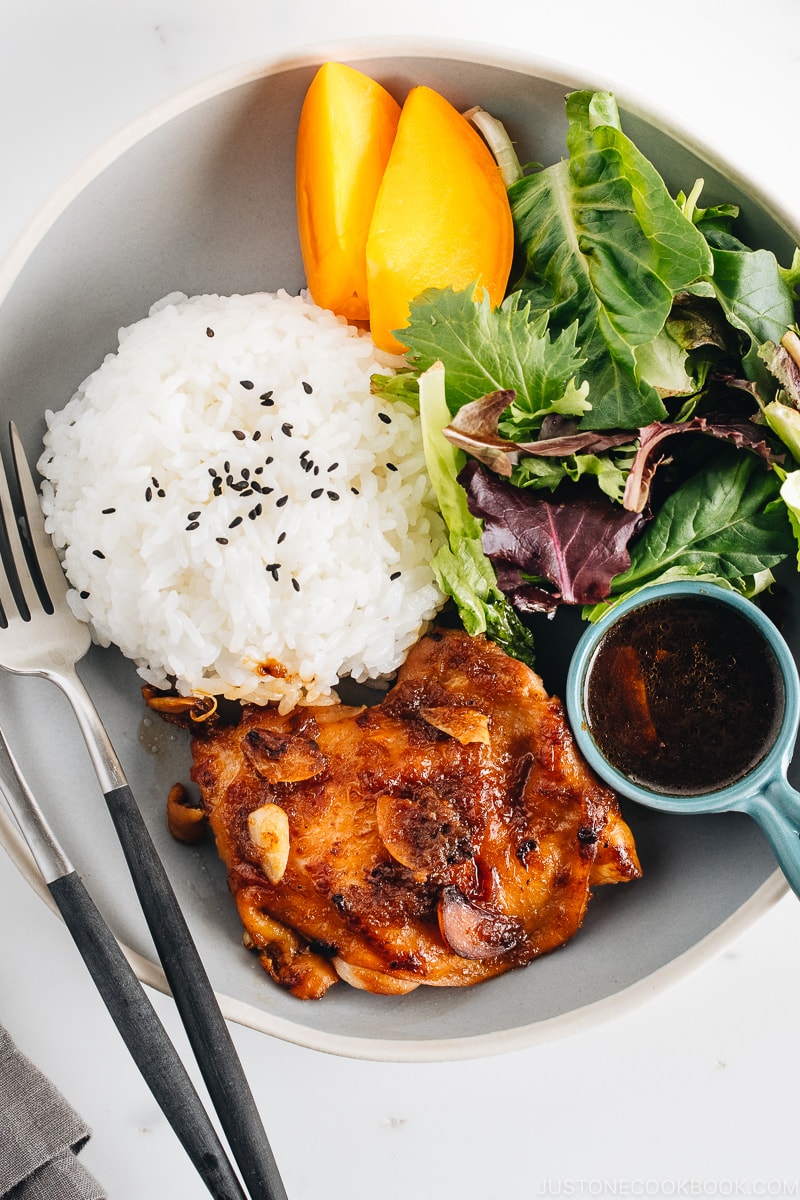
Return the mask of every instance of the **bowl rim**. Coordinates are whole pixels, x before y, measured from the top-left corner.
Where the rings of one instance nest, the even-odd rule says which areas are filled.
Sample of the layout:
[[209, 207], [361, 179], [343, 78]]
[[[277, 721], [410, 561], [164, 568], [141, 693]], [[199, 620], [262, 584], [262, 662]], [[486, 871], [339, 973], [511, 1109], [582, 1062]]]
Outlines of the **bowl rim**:
[[[576, 89], [611, 90], [624, 110], [644, 120], [705, 161], [754, 198], [757, 204], [800, 245], [798, 220], [729, 161], [630, 88], [559, 60], [527, 53], [500, 45], [485, 45], [462, 39], [386, 35], [308, 44], [278, 56], [261, 56], [220, 70], [160, 100], [123, 125], [82, 158], [60, 182], [13, 241], [0, 261], [0, 306], [37, 246], [71, 203], [108, 166], [147, 135], [198, 104], [237, 87], [300, 67], [311, 67], [331, 58], [351, 62], [384, 58], [443, 58], [504, 69]], [[777, 868], [735, 912], [682, 954], [621, 991], [559, 1015], [509, 1029], [462, 1037], [400, 1040], [362, 1038], [328, 1032], [294, 1023], [219, 992], [217, 996], [226, 1018], [299, 1046], [349, 1058], [387, 1062], [430, 1062], [463, 1060], [516, 1051], [565, 1037], [626, 1013], [690, 975], [720, 954], [782, 899], [790, 889]], [[46, 905], [59, 914], [20, 832], [8, 814], [0, 806], [0, 839], [12, 862]], [[120, 943], [141, 982], [167, 994], [169, 990], [160, 966]]]
[[755, 199], [762, 209], [800, 245], [800, 214], [793, 214], [735, 164], [633, 90], [609, 77], [588, 73], [567, 62], [498, 45], [486, 45], [460, 39], [387, 35], [309, 44], [279, 56], [261, 56], [220, 70], [156, 102], [120, 127], [79, 160], [60, 181], [13, 240], [0, 260], [0, 299], [2, 303], [30, 255], [68, 205], [108, 166], [145, 136], [201, 102], [238, 86], [300, 67], [310, 67], [332, 58], [353, 62], [382, 57], [446, 58], [520, 72], [574, 89], [611, 90], [623, 109], [649, 122], [680, 145], [698, 155]]
[[[789, 892], [788, 883], [777, 868], [744, 903], [718, 926], [682, 954], [621, 991], [560, 1015], [509, 1029], [464, 1037], [408, 1040], [363, 1038], [331, 1033], [291, 1022], [220, 992], [215, 992], [225, 1018], [303, 1048], [356, 1060], [399, 1063], [427, 1063], [463, 1061], [511, 1053], [556, 1041], [622, 1017], [689, 977], [724, 952]], [[59, 919], [63, 920], [16, 825], [0, 806], [0, 841], [17, 869], [41, 900]], [[169, 990], [163, 971], [157, 964], [120, 942], [121, 948], [141, 982], [168, 996]]]

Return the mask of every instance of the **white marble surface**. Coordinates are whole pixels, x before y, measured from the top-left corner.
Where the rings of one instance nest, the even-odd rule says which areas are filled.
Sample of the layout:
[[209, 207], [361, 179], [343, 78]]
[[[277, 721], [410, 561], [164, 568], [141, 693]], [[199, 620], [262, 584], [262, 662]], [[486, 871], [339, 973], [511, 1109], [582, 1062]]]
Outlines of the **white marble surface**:
[[[788, 895], [720, 957], [634, 1012], [552, 1044], [496, 1059], [440, 1065], [385, 1065], [336, 1059], [287, 1045], [237, 1026], [233, 1034], [262, 1109], [291, 1200], [396, 1200], [408, 1196], [472, 1199], [547, 1196], [780, 1196], [800, 1193], [793, 1098], [800, 1053], [797, 995], [800, 982], [800, 907]], [[696, 0], [689, 6], [652, 5], [645, 0], [574, 0], [559, 4], [525, 0], [407, 0], [395, 6], [369, 0], [41, 0], [0, 0], [0, 141], [3, 169], [0, 197], [0, 254], [6, 251], [57, 183], [96, 145], [155, 101], [236, 62], [288, 54], [310, 44], [366, 35], [457, 37], [525, 51], [587, 70], [675, 119], [759, 181], [800, 224], [800, 172], [796, 149], [800, 8], [795, 0]], [[52, 1077], [95, 1130], [84, 1159], [116, 1200], [194, 1200], [205, 1194], [132, 1066], [62, 927], [0, 853], [0, 1018], [24, 1050]], [[155, 994], [154, 1001], [180, 1045], [184, 1045], [170, 1000]]]

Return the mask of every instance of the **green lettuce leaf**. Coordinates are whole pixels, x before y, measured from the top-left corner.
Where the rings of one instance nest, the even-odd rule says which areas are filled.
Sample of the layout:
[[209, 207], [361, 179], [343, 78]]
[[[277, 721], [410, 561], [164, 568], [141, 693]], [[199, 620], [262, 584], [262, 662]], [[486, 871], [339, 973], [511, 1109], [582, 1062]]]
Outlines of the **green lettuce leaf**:
[[602, 454], [579, 453], [560, 458], [543, 458], [527, 457], [522, 459], [512, 475], [512, 482], [518, 486], [541, 490], [548, 489], [552, 492], [566, 479], [576, 483], [581, 479], [595, 478], [600, 491], [614, 501], [620, 503], [624, 494], [626, 482], [635, 455], [633, 450], [626, 448], [619, 451], [612, 450]]
[[575, 347], [576, 325], [551, 338], [547, 328], [547, 314], [531, 322], [529, 308], [517, 293], [510, 296], [495, 310], [486, 296], [474, 303], [474, 287], [458, 292], [448, 289], [427, 289], [410, 305], [410, 323], [402, 332], [409, 350], [407, 358], [414, 368], [424, 371], [438, 361], [444, 364], [447, 403], [452, 413], [472, 401], [499, 390], [513, 390], [512, 422], [521, 439], [537, 431], [546, 415], [582, 416], [588, 409], [588, 384], [575, 382], [584, 360]]
[[794, 470], [785, 475], [781, 485], [781, 496], [786, 506], [791, 527], [797, 543], [796, 563], [800, 570], [800, 470]]
[[[631, 566], [612, 580], [610, 597], [617, 600], [643, 586], [680, 577], [712, 579], [750, 595], [753, 580], [768, 580], [770, 571], [793, 552], [793, 535], [780, 494], [781, 480], [774, 470], [766, 470], [757, 457], [726, 449], [715, 456], [704, 469], [671, 494], [631, 550]], [[602, 604], [587, 614], [593, 620], [605, 610]]]
[[635, 349], [635, 358], [637, 371], [662, 397], [683, 396], [691, 395], [696, 392], [701, 381], [693, 371], [693, 366], [685, 347], [673, 336], [668, 322], [664, 329], [652, 340]]
[[792, 328], [784, 334], [779, 345], [771, 341], [764, 342], [758, 349], [758, 355], [779, 385], [776, 399], [782, 403], [789, 404], [800, 412], [800, 338]]
[[720, 246], [712, 244], [714, 270], [711, 282], [715, 293], [730, 323], [750, 336], [756, 346], [767, 341], [779, 342], [794, 320], [794, 307], [790, 291], [785, 283], [775, 256], [768, 250], [749, 250], [743, 247]]
[[590, 428], [630, 428], [645, 425], [667, 415], [657, 390], [637, 367], [637, 349], [656, 339], [664, 328], [676, 293], [709, 274], [713, 263], [705, 238], [673, 200], [657, 171], [622, 132], [615, 101], [609, 93], [572, 93], [567, 100], [569, 158], [521, 180], [508, 190], [517, 234], [526, 262], [518, 283], [534, 317], [550, 312], [550, 328], [556, 333], [578, 323], [577, 343], [586, 358], [584, 376], [590, 380], [592, 410], [583, 425]]
[[793, 251], [793, 257], [792, 262], [788, 268], [779, 267], [782, 278], [795, 300], [800, 300], [800, 247], [795, 247]]
[[466, 457], [446, 440], [442, 432], [451, 419], [445, 396], [445, 372], [441, 363], [435, 363], [419, 377], [420, 416], [426, 465], [448, 533], [448, 542], [437, 551], [431, 564], [441, 591], [453, 598], [466, 631], [471, 635], [484, 633], [510, 655], [534, 666], [534, 649], [532, 636], [498, 586], [495, 572], [481, 545], [482, 523], [470, 513], [465, 492], [456, 479]]
[[763, 415], [768, 425], [788, 449], [796, 461], [800, 463], [800, 412], [795, 408], [775, 400], [766, 405], [763, 410]]
[[684, 213], [707, 240], [713, 259], [713, 269], [708, 280], [690, 289], [699, 295], [715, 296], [731, 326], [746, 335], [749, 344], [742, 359], [747, 377], [761, 384], [766, 400], [774, 393], [774, 383], [767, 374], [758, 352], [763, 342], [779, 343], [795, 320], [795, 292], [800, 276], [800, 256], [796, 250], [791, 268], [781, 268], [773, 252], [763, 249], [750, 249], [733, 233], [733, 221], [739, 212], [735, 206], [698, 207], [696, 203], [699, 182], [689, 197], [679, 196], [678, 201]]
[[403, 401], [418, 412], [419, 406], [418, 383], [418, 372], [408, 369], [398, 371], [393, 375], [386, 375], [382, 373], [372, 374], [370, 382], [370, 389], [371, 393], [389, 400]]

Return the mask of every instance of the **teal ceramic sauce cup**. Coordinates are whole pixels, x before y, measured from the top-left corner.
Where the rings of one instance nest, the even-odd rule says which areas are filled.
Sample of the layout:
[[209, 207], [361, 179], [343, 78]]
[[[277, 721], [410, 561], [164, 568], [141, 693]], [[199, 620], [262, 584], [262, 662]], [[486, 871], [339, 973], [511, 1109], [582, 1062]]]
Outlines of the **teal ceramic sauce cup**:
[[[681, 814], [739, 811], [748, 814], [760, 824], [792, 889], [800, 897], [800, 793], [787, 782], [787, 771], [794, 749], [800, 713], [800, 682], [792, 652], [770, 618], [755, 603], [716, 585], [682, 581], [648, 588], [621, 603], [584, 632], [572, 656], [566, 684], [566, 705], [571, 727], [579, 748], [596, 774], [618, 793], [650, 808]], [[713, 624], [734, 629], [723, 652], [733, 662], [731, 643], [750, 641], [762, 655], [763, 668], [735, 680], [728, 713], [724, 703], [712, 713], [710, 704], [698, 715], [709, 744], [716, 741], [713, 730], [743, 746], [757, 725], [760, 732], [753, 742], [754, 759], [741, 772], [720, 782], [708, 777], [695, 788], [683, 777], [680, 788], [656, 778], [660, 769], [671, 779], [680, 777], [681, 761], [698, 763], [697, 776], [704, 774], [707, 744], [692, 744], [692, 720], [685, 721], [686, 712], [677, 712], [673, 723], [658, 714], [659, 697], [646, 695], [651, 682], [635, 651], [626, 649], [626, 630], [637, 623], [646, 630], [649, 614], [667, 614], [676, 603], [686, 608], [712, 606]], [[736, 733], [732, 714], [750, 691], [759, 691], [749, 683], [764, 683], [762, 672], [770, 673], [771, 682], [759, 692], [758, 709]], [[614, 738], [621, 744], [629, 734], [637, 744], [638, 758], [634, 771], [615, 750]], [[686, 694], [685, 709], [704, 700], [694, 694], [696, 679], [679, 681]], [[669, 645], [660, 652], [660, 678], [668, 689]], [[598, 715], [605, 699], [616, 688], [621, 694], [605, 714], [605, 730]], [[632, 733], [626, 726], [626, 710], [639, 725]], [[622, 645], [615, 659], [603, 648]], [[672, 745], [669, 737], [679, 725], [683, 731]], [[736, 720], [742, 725], [742, 712], [737, 710]]]

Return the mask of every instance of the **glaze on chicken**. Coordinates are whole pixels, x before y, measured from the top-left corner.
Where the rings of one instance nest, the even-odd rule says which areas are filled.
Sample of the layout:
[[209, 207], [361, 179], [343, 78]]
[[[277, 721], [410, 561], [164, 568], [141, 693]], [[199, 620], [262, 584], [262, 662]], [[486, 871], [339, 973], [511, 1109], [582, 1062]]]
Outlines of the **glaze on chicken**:
[[319, 997], [339, 978], [372, 992], [400, 993], [420, 985], [470, 985], [524, 963], [565, 943], [581, 927], [592, 886], [636, 879], [641, 873], [633, 840], [613, 794], [594, 778], [576, 750], [559, 700], [548, 697], [538, 676], [485, 639], [440, 629], [423, 638], [411, 652], [393, 688], [379, 705], [362, 709], [345, 706], [299, 707], [284, 716], [272, 708], [245, 706], [237, 726], [199, 726], [193, 738], [193, 771], [245, 930], [245, 940], [274, 979], [302, 998]]

